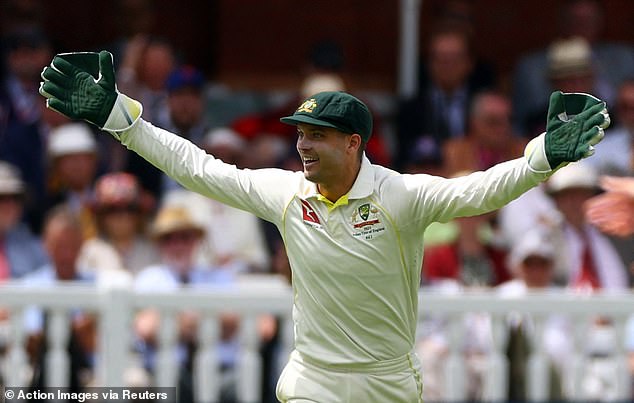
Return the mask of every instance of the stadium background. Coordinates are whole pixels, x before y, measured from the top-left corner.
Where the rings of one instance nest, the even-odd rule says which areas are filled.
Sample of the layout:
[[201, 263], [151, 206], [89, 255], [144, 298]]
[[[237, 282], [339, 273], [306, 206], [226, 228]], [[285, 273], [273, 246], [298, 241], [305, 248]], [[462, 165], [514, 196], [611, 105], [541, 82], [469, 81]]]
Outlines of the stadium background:
[[[224, 82], [236, 88], [265, 89], [296, 86], [301, 80], [300, 71], [310, 44], [325, 38], [335, 39], [341, 43], [346, 59], [345, 71], [351, 90], [360, 89], [392, 90], [396, 88], [399, 32], [399, 0], [330, 0], [308, 1], [280, 0], [188, 0], [184, 1], [158, 0], [154, 2], [156, 17], [153, 33], [166, 37], [182, 52], [187, 61], [204, 69], [210, 79]], [[557, 11], [563, 0], [539, 1], [475, 0], [473, 10], [474, 14], [476, 55], [496, 66], [504, 85], [519, 55], [528, 51], [546, 46], [557, 34]], [[42, 2], [45, 27], [59, 49], [93, 49], [118, 38], [120, 22], [126, 18], [115, 2], [101, 0], [97, 1], [54, 1]], [[634, 2], [627, 0], [605, 1], [606, 22], [603, 38], [610, 41], [634, 41]], [[443, 0], [422, 0], [420, 42], [423, 47], [428, 28]]]

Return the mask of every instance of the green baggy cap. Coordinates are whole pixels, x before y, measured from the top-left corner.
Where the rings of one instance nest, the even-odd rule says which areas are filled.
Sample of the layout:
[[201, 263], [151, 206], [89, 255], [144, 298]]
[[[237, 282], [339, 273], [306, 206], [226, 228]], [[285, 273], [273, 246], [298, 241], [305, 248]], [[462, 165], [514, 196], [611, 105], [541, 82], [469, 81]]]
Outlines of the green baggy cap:
[[302, 123], [334, 128], [345, 133], [355, 133], [360, 135], [365, 143], [368, 141], [372, 133], [373, 119], [368, 107], [361, 101], [355, 97], [347, 93], [338, 91], [327, 91], [318, 93], [306, 99], [297, 109], [293, 115], [281, 118], [280, 121], [287, 124], [294, 125]]

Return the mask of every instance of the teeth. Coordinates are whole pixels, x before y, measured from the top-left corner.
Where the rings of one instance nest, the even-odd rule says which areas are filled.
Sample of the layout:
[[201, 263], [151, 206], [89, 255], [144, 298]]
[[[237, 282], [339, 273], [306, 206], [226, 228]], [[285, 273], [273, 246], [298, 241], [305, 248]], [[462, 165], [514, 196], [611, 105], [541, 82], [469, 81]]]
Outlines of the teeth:
[[313, 162], [318, 160], [316, 158], [308, 157], [304, 157], [304, 159], [303, 159], [305, 163], [308, 163]]

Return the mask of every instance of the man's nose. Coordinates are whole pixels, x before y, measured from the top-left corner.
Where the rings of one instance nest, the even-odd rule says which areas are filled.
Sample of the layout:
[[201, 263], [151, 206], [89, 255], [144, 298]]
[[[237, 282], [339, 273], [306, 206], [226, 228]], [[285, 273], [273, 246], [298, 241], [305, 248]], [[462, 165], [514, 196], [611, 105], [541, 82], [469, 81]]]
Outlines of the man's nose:
[[297, 149], [300, 150], [306, 150], [310, 148], [310, 141], [306, 140], [306, 138], [304, 137], [297, 139]]

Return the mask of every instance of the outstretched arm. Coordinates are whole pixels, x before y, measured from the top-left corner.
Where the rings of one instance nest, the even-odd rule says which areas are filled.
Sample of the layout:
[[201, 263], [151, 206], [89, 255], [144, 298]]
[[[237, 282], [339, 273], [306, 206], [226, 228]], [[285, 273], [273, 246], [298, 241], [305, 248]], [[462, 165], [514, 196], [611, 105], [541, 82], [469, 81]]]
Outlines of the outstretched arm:
[[189, 189], [238, 208], [246, 210], [275, 223], [279, 223], [286, 204], [292, 196], [289, 189], [297, 188], [290, 183], [297, 180], [298, 176], [286, 171], [273, 169], [261, 170], [240, 170], [215, 158], [180, 136], [155, 127], [141, 119], [142, 104], [117, 91], [111, 53], [105, 51], [98, 53], [78, 53], [62, 54], [55, 56], [51, 64], [43, 69], [40, 92], [47, 100], [47, 106], [73, 119], [82, 119], [110, 133], [124, 144]]
[[464, 177], [449, 179], [415, 175], [405, 177], [405, 191], [414, 191], [414, 196], [406, 199], [419, 207], [414, 209], [424, 224], [434, 221], [447, 221], [459, 216], [476, 215], [498, 209], [546, 179], [556, 170], [562, 168], [569, 163], [588, 157], [593, 154], [595, 145], [603, 138], [603, 129], [609, 125], [610, 121], [604, 102], [588, 94], [565, 94], [558, 91], [551, 95], [547, 121], [547, 131], [534, 139], [527, 145], [524, 157], [519, 159], [502, 163], [482, 172], [477, 172]]

